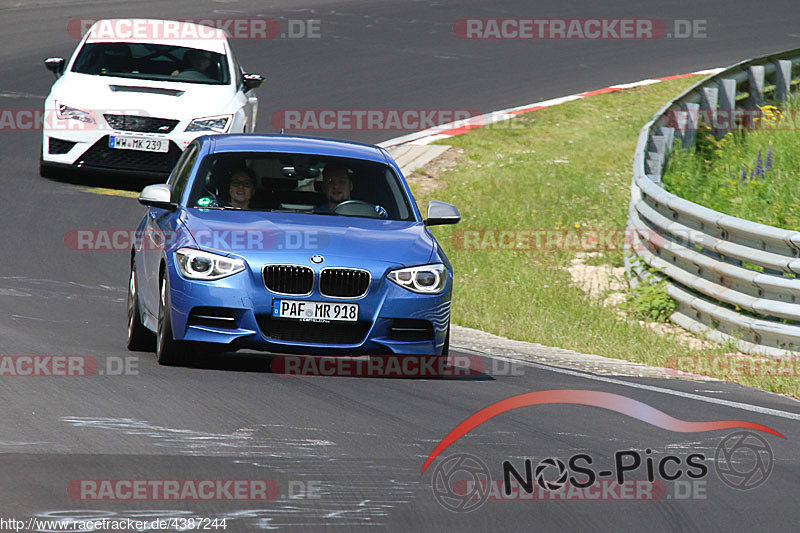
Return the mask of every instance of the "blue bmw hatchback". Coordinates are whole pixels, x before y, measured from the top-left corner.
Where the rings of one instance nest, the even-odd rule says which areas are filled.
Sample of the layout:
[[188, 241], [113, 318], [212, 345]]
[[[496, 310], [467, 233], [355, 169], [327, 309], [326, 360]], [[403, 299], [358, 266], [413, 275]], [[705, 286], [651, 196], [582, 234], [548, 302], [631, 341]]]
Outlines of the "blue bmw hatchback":
[[188, 361], [195, 349], [203, 347], [224, 351], [243, 349], [305, 354], [446, 354], [449, 346], [449, 324], [453, 277], [450, 263], [428, 227], [460, 222], [458, 209], [443, 202], [429, 202], [427, 218], [422, 218], [398, 167], [386, 151], [375, 146], [335, 140], [277, 135], [218, 135], [201, 137], [189, 144], [166, 183], [145, 187], [138, 200], [148, 208], [138, 228], [135, 247], [132, 251], [128, 298], [128, 349], [147, 350], [154, 340], [159, 363], [176, 364]]

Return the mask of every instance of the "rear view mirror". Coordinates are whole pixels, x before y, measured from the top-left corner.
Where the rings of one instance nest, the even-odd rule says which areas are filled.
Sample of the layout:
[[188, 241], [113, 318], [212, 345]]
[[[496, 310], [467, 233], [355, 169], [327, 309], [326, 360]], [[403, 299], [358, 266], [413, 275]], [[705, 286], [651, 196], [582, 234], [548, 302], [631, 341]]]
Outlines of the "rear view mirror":
[[138, 199], [139, 203], [149, 207], [153, 207], [172, 210], [176, 209], [177, 205], [171, 201], [171, 187], [166, 184], [156, 184], [145, 187], [142, 191]]
[[56, 78], [60, 77], [63, 72], [65, 64], [65, 59], [58, 57], [51, 57], [44, 60], [44, 64], [49, 71], [53, 72]]
[[265, 78], [258, 74], [243, 74], [242, 80], [244, 85], [244, 91], [246, 92], [259, 87], [263, 82]]
[[461, 218], [458, 210], [454, 205], [439, 201], [433, 200], [428, 203], [428, 217], [424, 222], [426, 226], [453, 224], [460, 222]]

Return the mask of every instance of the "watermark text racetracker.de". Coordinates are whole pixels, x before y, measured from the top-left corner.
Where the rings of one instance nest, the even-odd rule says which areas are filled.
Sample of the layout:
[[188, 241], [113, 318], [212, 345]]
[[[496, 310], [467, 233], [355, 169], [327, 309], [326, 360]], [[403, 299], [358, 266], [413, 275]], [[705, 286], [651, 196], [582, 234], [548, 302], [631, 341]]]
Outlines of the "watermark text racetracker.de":
[[665, 366], [670, 375], [680, 376], [703, 375], [723, 379], [727, 379], [739, 377], [773, 377], [800, 378], [800, 357], [795, 356], [775, 357], [762, 357], [728, 354], [724, 355], [683, 355], [666, 357]]
[[669, 21], [653, 18], [476, 18], [470, 19], [462, 18], [453, 23], [453, 32], [459, 39], [493, 40], [640, 40], [702, 38], [707, 38], [707, 20], [703, 19]]
[[71, 481], [67, 487], [67, 493], [71, 499], [85, 501], [264, 501], [273, 500], [280, 496], [280, 487], [277, 481], [269, 479], [79, 479]]
[[83, 355], [0, 355], [0, 378], [9, 377], [84, 377], [100, 375], [138, 375], [139, 358], [135, 356], [108, 356], [99, 360], [93, 356]]
[[208, 229], [188, 231], [158, 230], [100, 229], [70, 229], [64, 236], [64, 244], [71, 251], [102, 251], [159, 250], [174, 251], [183, 246], [195, 244], [204, 248], [233, 251], [286, 250], [303, 250], [316, 251], [325, 249], [329, 243], [329, 234], [322, 230], [292, 230], [280, 231], [249, 229], [233, 226], [229, 229]]
[[339, 356], [283, 355], [277, 356], [271, 360], [270, 368], [273, 373], [285, 376], [312, 377], [351, 377], [374, 378], [464, 378], [484, 376], [520, 376], [524, 374], [524, 366], [512, 361], [493, 358], [484, 358], [472, 355], [460, 355], [450, 354], [445, 356], [403, 355]]
[[800, 131], [800, 110], [792, 109], [779, 110], [775, 107], [765, 110], [760, 108], [756, 109], [672, 109], [663, 114], [663, 123], [665, 127], [677, 128], [683, 131], [701, 131], [709, 129], [732, 132], [756, 130], [785, 131]]
[[120, 116], [126, 116], [130, 120], [145, 120], [150, 115], [146, 110], [138, 109], [92, 109], [84, 108], [78, 109], [57, 101], [53, 109], [0, 109], [0, 131], [41, 131], [45, 129], [49, 132], [72, 132], [101, 130], [110, 132], [115, 130], [108, 121]]
[[464, 126], [476, 127], [482, 125], [481, 112], [477, 110], [455, 109], [278, 109], [271, 116], [271, 125], [278, 130], [305, 131], [415, 131], [439, 127], [445, 125], [449, 128]]
[[582, 227], [584, 228], [538, 229], [510, 228], [496, 229], [464, 229], [454, 230], [450, 236], [450, 244], [457, 249], [472, 251], [597, 251], [622, 250], [628, 247], [639, 249], [648, 243], [659, 248], [665, 239], [653, 230], [641, 231]]
[[80, 115], [71, 112], [67, 109], [0, 109], [0, 131], [40, 131], [44, 129], [62, 131], [82, 131], [99, 129], [96, 111], [82, 110]]
[[[660, 480], [650, 481], [642, 479], [625, 481], [619, 484], [616, 480], [599, 480], [587, 486], [577, 486], [568, 482], [552, 490], [536, 484], [529, 490], [518, 483], [512, 482], [508, 491], [505, 490], [505, 480], [495, 479], [481, 485], [480, 489], [486, 491], [486, 501], [655, 501], [665, 499], [706, 499], [706, 481], [679, 480], [669, 485]], [[476, 481], [464, 479], [458, 481], [454, 487], [455, 492], [462, 495], [471, 494], [477, 499], [480, 493], [475, 485]], [[552, 482], [558, 480], [546, 480]]]
[[[280, 21], [274, 18], [184, 18], [172, 20], [146, 19], [70, 19], [67, 24], [67, 32], [72, 39], [80, 39], [94, 23], [100, 21], [95, 30], [94, 38], [99, 39], [132, 40], [186, 40], [219, 39], [217, 29], [227, 33], [230, 39], [239, 40], [299, 39], [304, 38], [317, 39], [321, 37], [321, 19], [291, 19]], [[192, 23], [195, 25], [186, 25], [180, 23]]]
[[[140, 505], [136, 508], [123, 504], [110, 505], [102, 501], [95, 505], [101, 509], [87, 508], [88, 502], [79, 502], [80, 508], [42, 511], [38, 512], [26, 520], [15, 520], [19, 529], [9, 528], [13, 531], [52, 533], [63, 531], [87, 532], [108, 530], [147, 532], [161, 530], [172, 531], [211, 531], [217, 529], [225, 531], [251, 531], [262, 530], [265, 523], [275, 519], [275, 509], [270, 506], [255, 506], [250, 502], [244, 502], [240, 505], [231, 502], [215, 507], [213, 517], [198, 515], [195, 502], [190, 502], [181, 506], [177, 504]], [[310, 491], [293, 494], [290, 488], [288, 499], [312, 498]]]
[[110, 518], [104, 517], [75, 519], [71, 518], [45, 519], [34, 517], [24, 520], [0, 517], [0, 531], [31, 532], [49, 533], [75, 531], [73, 532], [114, 531], [192, 531], [197, 529], [204, 530], [227, 530], [227, 518], [184, 516], [181, 517], [145, 519], [123, 518]]

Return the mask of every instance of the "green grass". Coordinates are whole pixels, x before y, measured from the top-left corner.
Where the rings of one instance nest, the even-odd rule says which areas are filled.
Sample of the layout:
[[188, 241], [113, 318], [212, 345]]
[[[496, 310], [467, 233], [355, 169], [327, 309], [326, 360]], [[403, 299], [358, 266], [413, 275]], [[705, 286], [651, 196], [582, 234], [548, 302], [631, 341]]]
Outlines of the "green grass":
[[[632, 160], [639, 128], [665, 103], [698, 80], [692, 77], [596, 96], [525, 114], [507, 122], [448, 139], [443, 143], [462, 148], [466, 154], [456, 167], [440, 176], [441, 186], [431, 193], [414, 191], [421, 208], [432, 198], [454, 203], [461, 211], [462, 223], [433, 229], [455, 268], [453, 323], [516, 339], [660, 366], [670, 357], [697, 353], [673, 337], [662, 337], [641, 326], [633, 316], [620, 317], [620, 307], [604, 307], [573, 284], [566, 269], [576, 251], [508, 250], [469, 250], [459, 246], [459, 232], [466, 230], [503, 229], [542, 230], [577, 228], [625, 230], [629, 198]], [[772, 390], [800, 396], [797, 381], [785, 378], [769, 378], [758, 383]], [[588, 264], [622, 265], [622, 250], [611, 250], [589, 260]], [[724, 353], [722, 347], [704, 353]]]
[[[670, 159], [663, 181], [667, 190], [707, 207], [730, 215], [786, 229], [800, 230], [800, 188], [796, 185], [800, 168], [800, 123], [796, 123], [800, 115], [800, 98], [785, 104], [782, 114], [773, 112], [760, 122], [763, 127], [748, 133], [731, 133], [719, 140], [703, 128], [698, 131], [696, 150], [676, 149]], [[770, 151], [772, 155], [772, 168], [761, 176], [752, 177], [760, 152], [763, 169]]]

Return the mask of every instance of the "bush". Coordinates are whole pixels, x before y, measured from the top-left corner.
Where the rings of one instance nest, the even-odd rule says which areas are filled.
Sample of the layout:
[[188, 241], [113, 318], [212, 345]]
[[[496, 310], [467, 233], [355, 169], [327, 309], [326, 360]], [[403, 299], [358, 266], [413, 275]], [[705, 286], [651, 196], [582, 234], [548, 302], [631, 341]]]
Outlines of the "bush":
[[785, 103], [783, 110], [767, 104], [761, 108], [761, 116], [755, 119], [756, 128], [750, 131], [729, 133], [718, 140], [709, 128], [701, 123], [698, 128], [695, 146], [688, 151], [676, 146], [663, 177], [665, 189], [681, 197], [725, 214], [785, 229], [800, 230], [800, 190], [797, 186], [797, 170], [800, 165], [800, 123], [794, 123], [800, 116], [800, 97]]
[[632, 314], [641, 319], [659, 322], [666, 322], [668, 319], [677, 308], [677, 303], [667, 293], [665, 280], [657, 281], [641, 281], [627, 296], [626, 307]]

